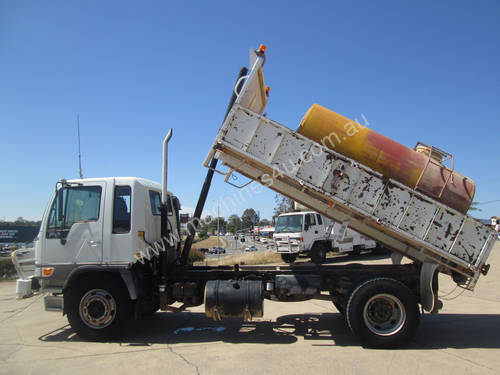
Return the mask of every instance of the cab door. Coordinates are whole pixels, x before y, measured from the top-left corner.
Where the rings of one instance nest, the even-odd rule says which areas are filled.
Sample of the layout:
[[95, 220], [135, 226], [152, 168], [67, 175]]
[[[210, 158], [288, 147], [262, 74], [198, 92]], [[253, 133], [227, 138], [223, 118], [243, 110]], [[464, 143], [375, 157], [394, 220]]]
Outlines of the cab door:
[[105, 182], [93, 182], [82, 185], [64, 185], [57, 191], [51, 207], [44, 235], [44, 244], [42, 248], [42, 261], [43, 265], [72, 264], [101, 264], [103, 251], [102, 244], [103, 239], [104, 203], [106, 186]]
[[306, 213], [304, 218], [304, 226], [303, 237], [307, 248], [311, 247], [318, 236], [317, 231], [317, 227], [316, 220], [314, 214]]

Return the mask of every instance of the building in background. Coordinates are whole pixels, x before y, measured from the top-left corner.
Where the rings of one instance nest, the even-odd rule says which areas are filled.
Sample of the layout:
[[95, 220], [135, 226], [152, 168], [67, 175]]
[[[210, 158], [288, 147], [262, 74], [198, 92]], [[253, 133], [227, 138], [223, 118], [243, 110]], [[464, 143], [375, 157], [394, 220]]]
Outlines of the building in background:
[[180, 213], [180, 227], [181, 233], [182, 235], [186, 234], [187, 230], [187, 223], [189, 222], [190, 218], [190, 217], [189, 213]]
[[37, 235], [39, 231], [39, 226], [28, 226], [4, 225], [0, 225], [0, 244], [4, 246], [9, 246], [15, 243], [20, 244], [31, 243]]
[[274, 231], [275, 228], [273, 226], [267, 225], [269, 226], [254, 226], [252, 233], [255, 237], [255, 235], [272, 238]]

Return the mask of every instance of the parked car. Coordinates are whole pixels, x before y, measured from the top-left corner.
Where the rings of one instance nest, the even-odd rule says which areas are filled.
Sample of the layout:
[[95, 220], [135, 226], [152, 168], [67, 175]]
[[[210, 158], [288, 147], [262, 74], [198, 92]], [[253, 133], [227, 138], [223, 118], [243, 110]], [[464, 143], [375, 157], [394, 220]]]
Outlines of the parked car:
[[245, 248], [245, 251], [257, 251], [257, 247], [253, 245], [251, 246], [249, 246]]
[[208, 253], [209, 251], [209, 249], [207, 248], [198, 248], [196, 249], [204, 253]]
[[209, 250], [209, 254], [222, 254], [226, 253], [226, 249], [221, 247], [213, 247], [213, 248]]
[[262, 237], [260, 240], [261, 243], [266, 244], [268, 241], [269, 240], [265, 237]]

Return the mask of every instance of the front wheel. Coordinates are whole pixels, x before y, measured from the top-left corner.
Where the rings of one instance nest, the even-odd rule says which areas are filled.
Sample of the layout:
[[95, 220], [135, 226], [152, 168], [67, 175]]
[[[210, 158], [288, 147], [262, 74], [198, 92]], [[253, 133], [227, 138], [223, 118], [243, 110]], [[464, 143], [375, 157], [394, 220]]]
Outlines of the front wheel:
[[392, 348], [397, 347], [411, 339], [414, 335], [418, 326], [420, 317], [416, 298], [412, 291], [404, 284], [396, 280], [388, 278], [376, 278], [367, 281], [358, 286], [352, 293], [349, 298], [346, 309], [346, 316], [349, 327], [367, 346], [378, 348]]
[[297, 258], [297, 254], [293, 253], [282, 253], [281, 256], [282, 260], [287, 263], [291, 263], [295, 262], [296, 258]]
[[67, 310], [68, 320], [71, 326], [76, 332], [80, 336], [86, 339], [95, 340], [104, 340], [112, 338], [123, 332], [128, 322], [131, 315], [132, 305], [126, 288], [119, 279], [107, 276], [99, 276], [91, 278], [86, 278], [78, 281], [77, 285], [70, 289], [68, 295], [64, 297], [67, 304]]
[[313, 247], [310, 252], [310, 257], [312, 261], [313, 262], [317, 264], [325, 263], [327, 251], [326, 246], [320, 243], [315, 243]]
[[356, 246], [353, 246], [353, 250], [351, 251], [349, 255], [353, 256], [357, 256], [360, 255], [362, 247], [358, 245], [354, 245]]

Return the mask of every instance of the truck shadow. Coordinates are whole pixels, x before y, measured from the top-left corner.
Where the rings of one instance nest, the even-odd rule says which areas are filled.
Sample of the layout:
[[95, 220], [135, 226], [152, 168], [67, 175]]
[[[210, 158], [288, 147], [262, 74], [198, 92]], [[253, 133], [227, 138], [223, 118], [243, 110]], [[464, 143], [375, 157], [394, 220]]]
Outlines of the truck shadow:
[[[113, 341], [128, 346], [149, 346], [153, 344], [201, 343], [222, 342], [233, 343], [292, 344], [301, 339], [310, 341], [312, 346], [361, 346], [360, 342], [350, 331], [342, 315], [334, 313], [285, 315], [274, 321], [260, 321], [244, 322], [240, 319], [225, 319], [219, 322], [210, 320], [202, 313], [197, 312], [169, 313], [160, 312], [131, 323], [123, 338]], [[484, 348], [500, 349], [500, 337], [495, 327], [500, 327], [500, 315], [476, 314], [441, 314], [439, 315], [424, 315], [416, 337], [403, 349]], [[69, 326], [65, 326], [41, 336], [39, 340], [49, 342], [82, 341]]]

